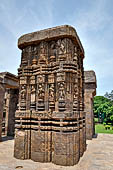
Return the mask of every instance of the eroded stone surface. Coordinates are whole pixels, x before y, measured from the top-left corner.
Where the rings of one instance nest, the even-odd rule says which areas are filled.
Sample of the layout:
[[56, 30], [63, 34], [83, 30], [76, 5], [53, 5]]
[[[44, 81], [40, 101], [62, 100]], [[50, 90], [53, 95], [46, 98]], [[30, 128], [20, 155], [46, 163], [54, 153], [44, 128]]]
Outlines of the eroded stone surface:
[[14, 135], [14, 123], [16, 107], [18, 100], [18, 87], [19, 89], [18, 82], [18, 77], [8, 72], [1, 72], [0, 75], [0, 135], [1, 137], [2, 132], [7, 135]]
[[77, 40], [77, 43], [81, 49], [83, 54], [84, 52], [84, 50], [81, 43], [76, 31], [73, 27], [68, 25], [63, 25], [65, 26], [60, 26], [47, 29], [35, 32], [34, 32], [27, 34], [24, 35], [19, 38], [18, 42], [18, 46], [21, 50], [22, 49], [29, 45], [33, 44], [37, 44], [42, 41], [44, 40], [45, 41], [54, 40], [56, 39], [68, 37], [73, 38], [73, 39], [76, 43]]
[[86, 138], [88, 139], [92, 139], [93, 136], [95, 132], [94, 131], [94, 120], [93, 105], [93, 99], [96, 94], [96, 85], [97, 87], [96, 80], [96, 76], [94, 71], [85, 71], [84, 74], [85, 83], [84, 88], [84, 103], [85, 107], [86, 121]]
[[22, 36], [19, 40], [18, 43], [19, 48], [22, 49], [21, 63], [18, 74], [19, 76], [19, 106], [15, 116], [16, 118], [16, 129], [15, 142], [14, 157], [22, 159], [31, 159], [35, 161], [42, 162], [51, 162], [62, 165], [69, 166], [73, 165], [77, 163], [84, 152], [86, 148], [85, 125], [84, 102], [84, 91], [83, 87], [84, 83], [84, 74], [83, 63], [84, 53], [83, 48], [78, 37], [73, 27], [67, 26], [62, 26], [40, 31]]
[[5, 88], [3, 84], [3, 80], [4, 79], [0, 78], [0, 141], [1, 141], [2, 127], [3, 111], [4, 98], [5, 92]]

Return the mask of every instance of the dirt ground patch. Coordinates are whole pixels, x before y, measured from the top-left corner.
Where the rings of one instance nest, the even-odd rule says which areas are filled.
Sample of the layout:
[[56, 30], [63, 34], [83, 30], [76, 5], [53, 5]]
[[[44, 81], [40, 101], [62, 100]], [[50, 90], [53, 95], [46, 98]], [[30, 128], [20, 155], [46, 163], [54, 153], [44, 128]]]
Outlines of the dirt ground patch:
[[14, 142], [13, 138], [8, 137], [4, 137], [3, 140], [3, 142], [0, 142], [0, 170], [98, 170], [113, 170], [113, 134], [98, 134], [97, 138], [93, 138], [93, 140], [89, 141], [87, 141], [87, 149], [83, 156], [80, 160], [78, 164], [74, 166], [68, 167], [61, 166], [55, 165], [51, 163], [44, 163], [34, 162], [30, 160], [19, 160], [14, 158], [13, 156], [13, 152]]

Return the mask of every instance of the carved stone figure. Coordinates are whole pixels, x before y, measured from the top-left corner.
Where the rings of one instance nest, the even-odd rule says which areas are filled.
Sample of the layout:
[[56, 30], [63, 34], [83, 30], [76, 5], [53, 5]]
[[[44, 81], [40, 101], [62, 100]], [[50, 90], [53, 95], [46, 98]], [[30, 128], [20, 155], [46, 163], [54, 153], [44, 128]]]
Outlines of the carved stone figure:
[[35, 87], [33, 84], [31, 87], [31, 103], [34, 103], [35, 101], [35, 90], [36, 92]]
[[54, 84], [51, 84], [49, 88], [49, 101], [54, 101], [54, 92], [55, 94], [54, 89]]
[[40, 99], [44, 99], [44, 91], [45, 93], [44, 89], [44, 85], [40, 84], [38, 86], [38, 98]]
[[21, 93], [20, 91], [21, 95], [21, 100], [25, 100], [26, 96], [26, 85], [23, 85], [21, 88]]
[[65, 40], [66, 39], [62, 40], [61, 39], [57, 41], [58, 51], [59, 51], [59, 55], [64, 54], [66, 54], [66, 45]]
[[77, 61], [77, 47], [75, 45], [74, 50], [74, 56], [73, 61]]
[[50, 50], [49, 48], [50, 53], [50, 57], [49, 58], [50, 62], [57, 60], [56, 59], [56, 55], [57, 51], [56, 46], [56, 42], [54, 41], [53, 40], [50, 44]]
[[58, 83], [58, 88], [59, 96], [59, 100], [65, 100], [65, 90], [64, 83]]

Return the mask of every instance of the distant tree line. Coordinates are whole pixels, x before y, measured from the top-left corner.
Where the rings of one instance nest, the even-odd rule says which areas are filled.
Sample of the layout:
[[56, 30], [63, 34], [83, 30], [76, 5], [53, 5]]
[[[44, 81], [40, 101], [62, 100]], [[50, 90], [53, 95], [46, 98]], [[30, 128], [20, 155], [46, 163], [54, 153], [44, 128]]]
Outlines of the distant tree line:
[[94, 99], [94, 114], [95, 118], [98, 118], [98, 121], [101, 123], [105, 122], [106, 124], [111, 123], [113, 126], [113, 89], [110, 93], [106, 92], [104, 96], [95, 96]]

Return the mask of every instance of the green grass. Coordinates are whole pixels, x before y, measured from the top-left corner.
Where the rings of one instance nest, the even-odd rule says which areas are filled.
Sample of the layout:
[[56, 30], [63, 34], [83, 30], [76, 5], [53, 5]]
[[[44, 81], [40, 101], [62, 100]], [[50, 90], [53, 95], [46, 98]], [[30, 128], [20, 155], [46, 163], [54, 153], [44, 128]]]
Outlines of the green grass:
[[98, 123], [98, 118], [94, 118], [94, 122], [97, 123]]
[[113, 134], [113, 131], [111, 126], [110, 130], [106, 130], [104, 125], [102, 124], [96, 124], [95, 127], [95, 133], [104, 133]]

